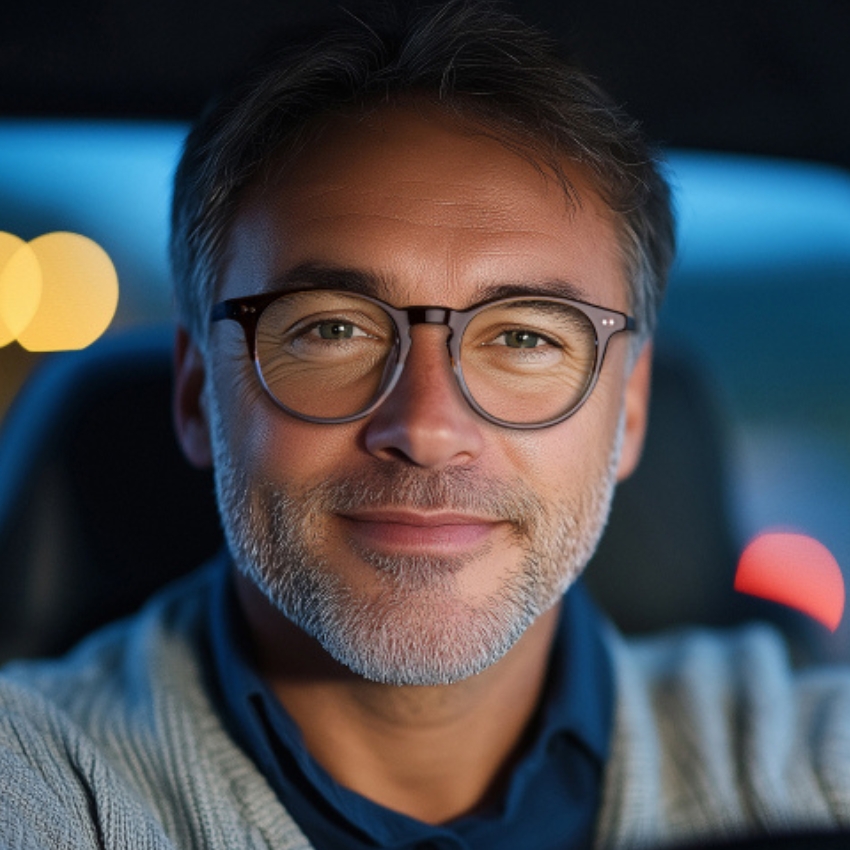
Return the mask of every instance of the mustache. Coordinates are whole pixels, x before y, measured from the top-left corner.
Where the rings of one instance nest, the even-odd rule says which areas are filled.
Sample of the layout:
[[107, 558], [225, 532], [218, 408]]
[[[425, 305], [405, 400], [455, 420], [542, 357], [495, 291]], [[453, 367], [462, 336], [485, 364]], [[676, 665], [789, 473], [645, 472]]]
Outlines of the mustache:
[[466, 467], [449, 467], [439, 470], [429, 470], [392, 464], [351, 471], [327, 480], [309, 489], [303, 496], [311, 509], [337, 513], [345, 513], [365, 509], [404, 509], [426, 511], [448, 511], [473, 514], [499, 521], [510, 522], [527, 530], [535, 527], [545, 513], [543, 503], [520, 479], [496, 479]]

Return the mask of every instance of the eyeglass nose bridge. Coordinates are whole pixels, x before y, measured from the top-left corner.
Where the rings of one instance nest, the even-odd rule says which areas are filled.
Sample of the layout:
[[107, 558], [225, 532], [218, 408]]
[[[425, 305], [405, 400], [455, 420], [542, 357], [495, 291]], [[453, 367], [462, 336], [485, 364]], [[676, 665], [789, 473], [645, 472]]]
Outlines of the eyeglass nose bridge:
[[388, 309], [389, 305], [383, 305], [394, 321], [398, 337], [399, 349], [398, 367], [392, 381], [392, 386], [396, 382], [405, 364], [411, 343], [410, 332], [415, 325], [441, 325], [449, 328], [446, 343], [452, 366], [463, 390], [462, 376], [457, 369], [459, 354], [459, 342], [469, 318], [464, 311], [459, 311], [440, 306], [425, 306], [417, 305], [405, 308], [397, 308], [393, 307]]
[[433, 325], [444, 326], [449, 330], [445, 342], [451, 368], [458, 383], [461, 393], [467, 401], [471, 403], [459, 365], [459, 344], [466, 322], [466, 317], [463, 312], [440, 306], [415, 306], [400, 308], [383, 305], [392, 318], [396, 328], [397, 352], [397, 362], [379, 396], [370, 407], [370, 411], [379, 406], [394, 389], [405, 368], [412, 343], [411, 330], [416, 325]]
[[453, 311], [449, 308], [425, 306], [414, 306], [402, 311], [407, 314], [407, 321], [410, 326], [421, 324], [440, 324], [445, 325], [451, 328], [451, 319]]

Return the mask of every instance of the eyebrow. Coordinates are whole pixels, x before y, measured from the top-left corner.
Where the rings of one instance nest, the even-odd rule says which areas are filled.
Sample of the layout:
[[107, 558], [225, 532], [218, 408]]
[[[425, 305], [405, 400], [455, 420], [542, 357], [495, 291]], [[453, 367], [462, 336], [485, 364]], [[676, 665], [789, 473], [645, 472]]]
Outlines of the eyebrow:
[[[306, 262], [295, 266], [270, 282], [268, 291], [283, 292], [301, 289], [334, 289], [378, 298], [394, 304], [392, 297], [395, 287], [391, 279], [368, 270], [326, 265], [313, 262]], [[587, 292], [571, 281], [560, 279], [549, 279], [540, 281], [482, 284], [475, 288], [471, 304], [464, 308], [488, 301], [504, 298], [528, 296], [557, 296], [585, 302], [589, 301]]]
[[505, 298], [529, 296], [556, 296], [584, 302], [588, 302], [588, 294], [581, 287], [569, 281], [561, 279], [551, 279], [542, 281], [519, 282], [478, 286], [476, 290], [475, 303]]
[[329, 266], [307, 261], [296, 266], [271, 281], [268, 287], [269, 292], [283, 292], [301, 289], [328, 289], [341, 290], [379, 298], [388, 292], [391, 288], [381, 276], [369, 271], [345, 267]]

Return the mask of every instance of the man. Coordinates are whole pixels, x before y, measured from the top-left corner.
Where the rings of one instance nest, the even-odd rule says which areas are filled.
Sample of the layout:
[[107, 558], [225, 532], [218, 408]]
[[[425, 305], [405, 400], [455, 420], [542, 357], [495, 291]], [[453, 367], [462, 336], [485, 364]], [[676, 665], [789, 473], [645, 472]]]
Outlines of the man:
[[212, 467], [229, 554], [154, 601], [134, 618], [95, 636], [63, 661], [11, 668], [2, 684], [0, 837], [13, 847], [556, 848], [654, 845], [701, 837], [846, 823], [850, 811], [850, 685], [837, 674], [793, 682], [775, 636], [760, 629], [722, 638], [694, 634], [628, 646], [606, 624], [575, 582], [602, 534], [614, 486], [638, 461], [646, 422], [653, 322], [674, 248], [667, 186], [637, 130], [582, 73], [556, 58], [538, 34], [486, 6], [455, 3], [426, 13], [399, 34], [357, 21], [271, 58], [204, 116], [189, 138], [175, 181], [172, 250], [181, 326], [177, 336], [175, 406], [178, 437], [191, 462]]

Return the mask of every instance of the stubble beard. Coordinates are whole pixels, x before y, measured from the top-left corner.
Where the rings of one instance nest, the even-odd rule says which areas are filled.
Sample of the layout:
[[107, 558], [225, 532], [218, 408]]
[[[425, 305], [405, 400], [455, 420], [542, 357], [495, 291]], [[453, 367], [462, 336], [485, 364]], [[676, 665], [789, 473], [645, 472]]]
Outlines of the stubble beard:
[[[302, 492], [271, 481], [253, 481], [233, 463], [218, 415], [212, 416], [216, 491], [225, 535], [238, 569], [254, 582], [279, 611], [318, 642], [333, 658], [367, 680], [396, 685], [445, 685], [474, 676], [501, 658], [539, 615], [553, 607], [579, 575], [595, 551], [608, 517], [622, 438], [622, 420], [604, 469], [598, 471], [589, 489], [548, 506], [522, 482], [491, 480], [472, 468], [452, 467], [433, 472], [391, 461], [333, 479]], [[512, 541], [524, 554], [496, 592], [472, 602], [459, 597], [458, 577], [469, 557], [391, 556], [352, 546], [352, 552], [372, 567], [378, 583], [367, 590], [351, 585], [322, 551], [326, 544], [322, 522], [332, 515], [369, 507], [443, 510], [502, 518], [511, 530]]]

